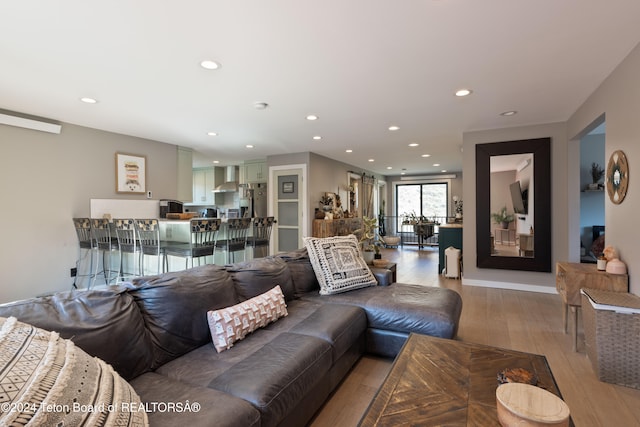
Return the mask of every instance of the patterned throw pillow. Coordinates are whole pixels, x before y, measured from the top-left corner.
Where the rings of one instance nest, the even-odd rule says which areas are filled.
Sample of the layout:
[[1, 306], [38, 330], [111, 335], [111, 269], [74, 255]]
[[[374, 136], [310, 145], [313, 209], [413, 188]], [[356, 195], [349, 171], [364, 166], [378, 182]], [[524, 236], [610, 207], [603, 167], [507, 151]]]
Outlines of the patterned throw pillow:
[[147, 415], [139, 397], [130, 385], [102, 360], [90, 356], [71, 341], [60, 338], [57, 332], [50, 332], [19, 321], [15, 317], [0, 318], [0, 426], [76, 426], [80, 425], [104, 427], [127, 426], [148, 426]]
[[235, 342], [243, 339], [250, 333], [288, 314], [283, 293], [279, 285], [268, 291], [234, 306], [207, 312], [207, 317], [214, 346], [219, 353], [232, 347]]
[[320, 295], [327, 295], [344, 292], [360, 288], [377, 285], [376, 279], [360, 254], [358, 246], [358, 240], [355, 235], [339, 236], [324, 238], [316, 238], [308, 237], [303, 240], [309, 254], [310, 260], [319, 283], [320, 283]]

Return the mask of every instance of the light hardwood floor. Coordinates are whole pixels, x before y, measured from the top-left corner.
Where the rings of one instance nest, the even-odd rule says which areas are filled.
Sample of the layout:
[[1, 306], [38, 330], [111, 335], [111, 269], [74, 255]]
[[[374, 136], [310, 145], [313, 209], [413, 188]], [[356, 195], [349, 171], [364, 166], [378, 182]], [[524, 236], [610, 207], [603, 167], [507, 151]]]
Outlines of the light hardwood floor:
[[[563, 334], [561, 301], [559, 295], [475, 287], [462, 285], [460, 280], [447, 279], [437, 274], [438, 254], [437, 248], [418, 251], [415, 247], [401, 250], [385, 250], [383, 257], [398, 262], [398, 282], [445, 287], [458, 291], [464, 300], [457, 340], [496, 346], [514, 350], [545, 355], [564, 399], [570, 408], [575, 426], [625, 427], [640, 426], [640, 390], [599, 382], [585, 353], [582, 325], [579, 326], [579, 352], [572, 352], [571, 333]], [[356, 425], [391, 367], [391, 360], [366, 355], [360, 360], [309, 425], [313, 427], [351, 427]]]

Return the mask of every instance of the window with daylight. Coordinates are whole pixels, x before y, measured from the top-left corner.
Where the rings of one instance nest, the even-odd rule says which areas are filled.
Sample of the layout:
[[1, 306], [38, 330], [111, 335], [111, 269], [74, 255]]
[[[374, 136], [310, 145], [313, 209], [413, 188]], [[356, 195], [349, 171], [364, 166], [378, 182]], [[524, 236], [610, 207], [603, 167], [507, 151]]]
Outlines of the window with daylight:
[[446, 222], [448, 207], [448, 183], [429, 183], [427, 184], [404, 184], [396, 186], [396, 214], [400, 223], [403, 219], [414, 218], [418, 219], [422, 217], [440, 222]]

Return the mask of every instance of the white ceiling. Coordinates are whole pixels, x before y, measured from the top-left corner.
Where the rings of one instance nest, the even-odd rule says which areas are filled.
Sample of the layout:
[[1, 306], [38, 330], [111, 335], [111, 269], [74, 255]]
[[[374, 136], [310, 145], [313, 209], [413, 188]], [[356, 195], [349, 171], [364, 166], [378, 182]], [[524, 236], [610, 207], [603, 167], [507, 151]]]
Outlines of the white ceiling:
[[[0, 108], [195, 148], [208, 161], [216, 159], [223, 165], [278, 154], [311, 151], [383, 174], [424, 173], [461, 170], [462, 132], [469, 131], [567, 120], [640, 40], [640, 0], [353, 0], [171, 1], [5, 0], [0, 7]], [[223, 67], [213, 72], [198, 66], [204, 58], [219, 61]], [[474, 90], [467, 98], [456, 98], [453, 93], [462, 86]], [[100, 100], [93, 106], [78, 101], [83, 96]], [[268, 102], [267, 110], [255, 110], [254, 102]], [[506, 118], [498, 113], [516, 109], [519, 114]], [[320, 116], [318, 121], [305, 120], [308, 113]], [[399, 131], [389, 132], [389, 125], [399, 125]], [[416, 148], [407, 147], [412, 141], [421, 144]], [[208, 131], [218, 132], [216, 137], [207, 136]]]

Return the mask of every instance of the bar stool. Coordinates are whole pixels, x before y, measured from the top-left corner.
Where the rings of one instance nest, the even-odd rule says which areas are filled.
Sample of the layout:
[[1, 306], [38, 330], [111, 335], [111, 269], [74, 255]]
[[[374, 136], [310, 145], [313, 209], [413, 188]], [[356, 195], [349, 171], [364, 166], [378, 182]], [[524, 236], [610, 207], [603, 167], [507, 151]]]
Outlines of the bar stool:
[[243, 251], [243, 260], [246, 260], [245, 252], [247, 243], [247, 236], [248, 230], [251, 224], [251, 218], [234, 218], [229, 220], [228, 218], [226, 230], [226, 239], [216, 241], [216, 248], [223, 249], [226, 253], [226, 263], [230, 264], [231, 253], [234, 253], [234, 263], [235, 261], [235, 252]]
[[273, 216], [270, 217], [254, 218], [253, 223], [252, 236], [247, 237], [247, 245], [252, 248], [252, 257], [256, 258], [256, 248], [267, 248], [267, 252], [261, 256], [263, 257], [269, 254], [269, 247], [271, 230], [274, 223], [276, 222]]
[[[79, 245], [79, 256], [76, 265], [76, 276], [73, 284], [74, 288], [77, 288], [76, 281], [78, 278], [87, 277], [88, 281], [86, 288], [89, 289], [95, 280], [97, 274], [98, 262], [98, 248], [91, 229], [91, 218], [73, 218], [73, 221], [77, 236]], [[82, 263], [86, 258], [89, 255], [89, 265], [88, 274], [83, 274], [87, 267], [82, 268]], [[94, 269], [94, 256], [96, 257], [95, 264], [95, 272]], [[82, 253], [83, 249], [85, 252], [84, 256]]]
[[[111, 227], [109, 221], [103, 218], [98, 219], [92, 219], [91, 224], [92, 232], [99, 252], [102, 252], [103, 275], [104, 275], [105, 284], [109, 284], [114, 277], [117, 280], [120, 269], [120, 265], [117, 270], [111, 270], [112, 262], [111, 256], [114, 252], [119, 250], [117, 239], [111, 236]], [[97, 277], [97, 273], [94, 277], [94, 283]], [[109, 261], [107, 264], [107, 254]]]
[[164, 248], [165, 254], [165, 261], [168, 271], [168, 256], [185, 257], [185, 269], [188, 268], [188, 260], [191, 259], [191, 265], [193, 268], [193, 258], [198, 258], [198, 265], [200, 265], [200, 258], [208, 256], [213, 256], [215, 252], [217, 238], [217, 234], [220, 228], [221, 220], [217, 218], [201, 218], [190, 220], [190, 240], [188, 243], [172, 244], [168, 245]]
[[157, 274], [159, 274], [166, 271], [165, 264], [165, 245], [160, 239], [160, 231], [158, 219], [136, 219], [134, 224], [138, 237], [139, 245], [141, 253], [140, 254], [141, 261], [140, 266], [140, 271], [143, 276], [145, 273], [145, 255], [157, 257]]
[[[142, 254], [139, 243], [137, 238], [134, 219], [114, 219], [113, 222], [116, 234], [117, 241], [120, 254], [120, 270], [118, 278], [118, 282], [127, 278], [136, 277], [140, 276], [141, 254]], [[133, 267], [132, 272], [125, 272], [124, 265], [124, 254], [131, 254], [133, 257]]]

